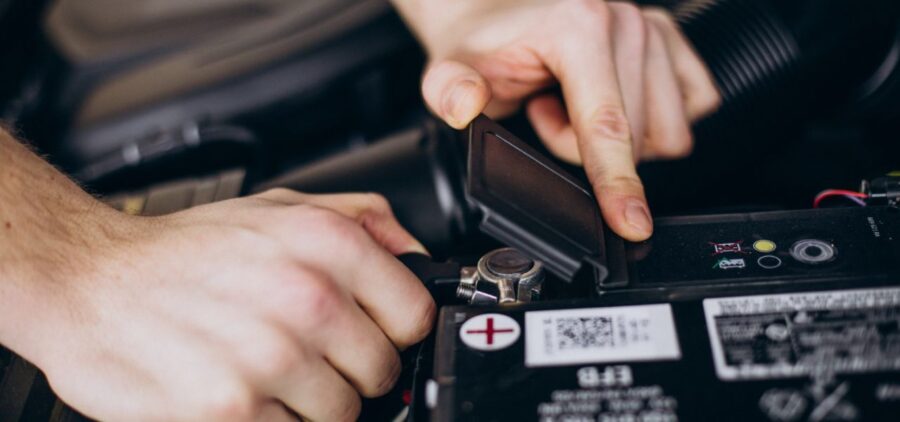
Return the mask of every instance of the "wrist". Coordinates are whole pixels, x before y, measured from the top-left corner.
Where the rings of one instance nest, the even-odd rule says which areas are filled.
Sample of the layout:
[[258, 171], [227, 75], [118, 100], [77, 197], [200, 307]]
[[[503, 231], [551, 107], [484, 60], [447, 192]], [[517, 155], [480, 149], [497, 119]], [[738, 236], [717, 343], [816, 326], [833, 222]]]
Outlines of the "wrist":
[[6, 134], [0, 131], [0, 343], [39, 365], [50, 347], [48, 342], [61, 336], [64, 330], [84, 318], [78, 306], [81, 284], [100, 267], [99, 257], [111, 248], [126, 216], [102, 204]]

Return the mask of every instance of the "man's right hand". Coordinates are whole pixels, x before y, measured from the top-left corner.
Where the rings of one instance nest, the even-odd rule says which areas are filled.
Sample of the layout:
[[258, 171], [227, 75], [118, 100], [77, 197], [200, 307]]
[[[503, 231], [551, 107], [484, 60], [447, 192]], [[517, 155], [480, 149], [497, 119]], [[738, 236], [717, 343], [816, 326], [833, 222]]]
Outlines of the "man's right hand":
[[89, 416], [104, 420], [295, 420], [295, 413], [310, 420], [355, 420], [360, 408], [360, 396], [380, 396], [390, 390], [401, 370], [397, 351], [422, 340], [431, 328], [436, 307], [424, 286], [393, 255], [425, 249], [397, 223], [385, 199], [373, 194], [307, 195], [279, 188], [255, 196], [216, 203], [161, 217], [131, 217], [105, 210], [94, 232], [103, 237], [75, 243], [83, 249], [69, 257], [85, 260], [66, 266], [69, 272], [53, 288], [54, 305], [33, 313], [42, 315], [31, 323], [37, 343], [30, 358], [46, 373], [55, 392], [70, 405]]
[[482, 111], [493, 118], [505, 116], [524, 105], [532, 125], [548, 149], [558, 157], [574, 164], [582, 164], [597, 198], [607, 226], [629, 241], [643, 241], [651, 235], [653, 226], [643, 187], [635, 167], [636, 160], [682, 158], [692, 149], [691, 123], [716, 109], [721, 99], [709, 71], [681, 32], [673, 16], [661, 9], [645, 9], [625, 1], [583, 0], [392, 0], [419, 38], [430, 58], [422, 83], [422, 93], [431, 110], [454, 128], [463, 128]]

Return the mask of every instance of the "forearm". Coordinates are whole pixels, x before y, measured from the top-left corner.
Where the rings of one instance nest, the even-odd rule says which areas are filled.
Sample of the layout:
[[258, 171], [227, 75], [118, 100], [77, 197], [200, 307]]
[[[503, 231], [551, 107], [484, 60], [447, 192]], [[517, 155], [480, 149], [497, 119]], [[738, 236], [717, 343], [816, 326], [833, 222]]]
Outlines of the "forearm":
[[71, 281], [91, 266], [90, 254], [102, 241], [102, 221], [118, 213], [101, 204], [58, 171], [0, 129], [0, 342], [32, 360], [37, 357], [38, 350], [37, 337], [50, 333], [40, 333], [41, 321], [51, 317], [50, 307], [59, 307], [66, 303], [61, 297], [71, 293]]

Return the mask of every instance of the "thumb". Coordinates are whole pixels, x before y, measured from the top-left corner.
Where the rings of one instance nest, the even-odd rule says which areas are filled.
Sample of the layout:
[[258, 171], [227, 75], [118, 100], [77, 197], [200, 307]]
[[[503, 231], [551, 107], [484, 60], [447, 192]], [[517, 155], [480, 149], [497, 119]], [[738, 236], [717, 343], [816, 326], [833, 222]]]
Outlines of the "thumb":
[[491, 90], [486, 80], [473, 68], [463, 63], [452, 60], [441, 60], [433, 63], [426, 69], [422, 84], [422, 91], [425, 101], [431, 110], [449, 125], [457, 129], [462, 129], [484, 110], [491, 98]]

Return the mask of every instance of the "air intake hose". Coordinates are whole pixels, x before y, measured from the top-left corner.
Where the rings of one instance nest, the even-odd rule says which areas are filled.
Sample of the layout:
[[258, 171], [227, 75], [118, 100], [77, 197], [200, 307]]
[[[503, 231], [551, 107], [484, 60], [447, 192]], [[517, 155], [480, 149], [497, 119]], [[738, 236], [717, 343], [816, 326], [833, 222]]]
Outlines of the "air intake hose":
[[672, 10], [684, 33], [709, 68], [722, 96], [722, 107], [712, 118], [738, 124], [751, 115], [756, 125], [761, 120], [815, 110], [847, 101], [853, 89], [874, 72], [890, 50], [898, 20], [898, 2], [894, 0], [839, 0], [826, 2], [815, 0], [690, 0], [676, 4]]

